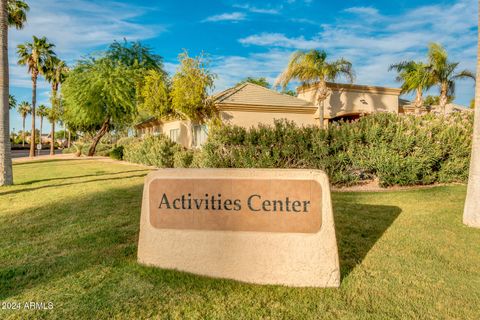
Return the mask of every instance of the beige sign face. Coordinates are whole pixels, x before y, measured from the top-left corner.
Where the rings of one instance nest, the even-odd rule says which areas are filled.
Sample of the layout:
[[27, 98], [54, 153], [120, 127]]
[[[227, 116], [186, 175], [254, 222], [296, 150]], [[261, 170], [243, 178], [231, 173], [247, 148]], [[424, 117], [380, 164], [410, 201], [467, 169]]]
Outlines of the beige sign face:
[[154, 228], [163, 229], [243, 231], [297, 233], [317, 233], [320, 229], [322, 222], [322, 189], [318, 181], [312, 180], [234, 178], [212, 179], [205, 178], [197, 179], [167, 179], [157, 178], [150, 181], [149, 192], [150, 223]]

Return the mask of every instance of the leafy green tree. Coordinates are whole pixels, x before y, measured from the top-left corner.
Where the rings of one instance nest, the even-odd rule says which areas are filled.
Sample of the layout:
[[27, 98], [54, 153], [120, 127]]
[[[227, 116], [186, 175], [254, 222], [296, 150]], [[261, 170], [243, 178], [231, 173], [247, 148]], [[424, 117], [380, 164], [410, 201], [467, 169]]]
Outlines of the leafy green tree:
[[162, 57], [152, 52], [152, 49], [139, 42], [129, 42], [124, 39], [123, 43], [115, 41], [110, 45], [108, 50], [105, 55], [107, 59], [118, 62], [124, 65], [138, 68], [146, 70], [155, 70], [166, 75], [164, 69]]
[[48, 116], [48, 109], [45, 105], [41, 105], [37, 108], [36, 113], [36, 114], [40, 119], [40, 144], [41, 142], [41, 136], [43, 133], [43, 119]]
[[215, 75], [209, 71], [209, 61], [203, 53], [199, 56], [195, 57], [189, 57], [187, 50], [179, 55], [180, 64], [172, 80], [171, 98], [173, 111], [182, 118], [189, 119], [189, 123], [188, 138], [190, 145], [193, 141], [192, 136], [193, 133], [192, 122], [205, 122], [205, 120], [211, 118], [215, 115], [215, 111], [213, 102], [209, 97], [209, 91], [213, 88]]
[[284, 88], [285, 89], [282, 89], [281, 93], [296, 97], [297, 95], [297, 93], [293, 90], [288, 89]]
[[470, 109], [475, 109], [475, 99], [472, 99], [470, 102], [470, 106], [469, 104]]
[[327, 53], [323, 50], [313, 50], [307, 51], [298, 51], [292, 54], [288, 65], [284, 71], [280, 74], [275, 83], [275, 86], [281, 85], [284, 90], [292, 80], [296, 80], [300, 81], [302, 86], [315, 86], [317, 90], [315, 94], [318, 106], [319, 120], [320, 129], [324, 127], [324, 104], [331, 91], [327, 86], [327, 81], [333, 82], [340, 76], [344, 76], [353, 83], [354, 74], [351, 62], [342, 58], [331, 62], [327, 60]]
[[23, 101], [18, 105], [18, 109], [17, 110], [20, 115], [22, 118], [22, 146], [26, 145], [25, 144], [25, 121], [28, 114], [31, 114], [32, 110], [30, 103]]
[[243, 80], [237, 83], [237, 85], [243, 84], [246, 83], [251, 83], [267, 88], [271, 88], [271, 86], [270, 84], [265, 77], [253, 78], [255, 77], [248, 77]]
[[414, 104], [416, 114], [420, 114], [421, 109], [424, 104], [423, 97], [423, 93], [429, 89], [434, 83], [433, 78], [428, 65], [421, 62], [407, 61], [391, 65], [389, 70], [396, 70], [398, 73], [396, 80], [403, 83], [401, 84], [402, 93], [408, 93], [415, 92], [416, 96]]
[[457, 72], [458, 62], [452, 62], [448, 60], [448, 54], [444, 48], [438, 43], [432, 43], [429, 45], [428, 58], [430, 71], [432, 75], [434, 83], [439, 86], [440, 90], [439, 106], [442, 113], [445, 113], [445, 108], [448, 101], [448, 96], [455, 96], [455, 81], [459, 79], [471, 78], [475, 80], [475, 74], [468, 70], [464, 70]]
[[213, 88], [215, 75], [210, 72], [208, 68], [209, 62], [203, 53], [197, 57], [189, 57], [187, 50], [179, 55], [180, 64], [172, 80], [172, 88], [171, 92], [172, 106], [173, 110], [183, 117], [195, 121], [202, 122], [214, 114], [213, 102], [209, 98], [209, 91]]
[[162, 62], [160, 57], [152, 53], [150, 49], [138, 43], [115, 43], [111, 45], [109, 50], [99, 57], [92, 57], [79, 61], [75, 67], [70, 71], [62, 89], [65, 105], [64, 119], [72, 126], [86, 131], [95, 130], [96, 132], [88, 152], [88, 156], [93, 156], [97, 145], [101, 138], [113, 128], [120, 128], [130, 125], [137, 113], [138, 97], [138, 89], [141, 85], [147, 71], [152, 70], [162, 71]]
[[170, 94], [170, 84], [167, 75], [163, 72], [153, 69], [147, 71], [139, 90], [140, 95], [139, 100], [139, 107], [141, 111], [144, 111], [151, 115], [161, 118], [170, 116], [173, 112], [171, 105]]
[[[31, 75], [32, 85], [32, 134], [31, 141], [35, 141], [35, 120], [36, 92], [38, 76], [44, 73], [46, 63], [52, 56], [56, 56], [53, 50], [54, 45], [47, 41], [46, 37], [38, 38], [34, 35], [32, 42], [28, 42], [18, 45], [17, 52], [19, 57], [18, 64], [28, 66], [28, 71]], [[31, 143], [30, 148], [30, 157], [35, 157], [35, 148], [34, 143]]]

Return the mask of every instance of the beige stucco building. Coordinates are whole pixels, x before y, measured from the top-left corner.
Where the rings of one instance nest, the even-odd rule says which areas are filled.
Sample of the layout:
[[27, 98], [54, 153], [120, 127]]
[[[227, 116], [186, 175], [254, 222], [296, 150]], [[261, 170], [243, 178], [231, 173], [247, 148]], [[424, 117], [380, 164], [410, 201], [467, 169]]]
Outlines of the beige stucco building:
[[[319, 125], [318, 107], [315, 94], [317, 88], [313, 86], [299, 88], [295, 97], [250, 83], [244, 83], [218, 93], [212, 97], [219, 117], [223, 123], [248, 128], [262, 124], [273, 124], [276, 119], [284, 119], [295, 122], [298, 126]], [[363, 115], [379, 112], [408, 113], [408, 103], [399, 98], [401, 90], [397, 88], [391, 88], [350, 84], [327, 83], [330, 93], [324, 105], [324, 119], [325, 123], [342, 119], [347, 120], [355, 119]], [[199, 147], [206, 141], [208, 134], [208, 125], [195, 123], [187, 120], [162, 120], [151, 118], [135, 126], [138, 135], [142, 136], [146, 134], [163, 134], [186, 147]]]

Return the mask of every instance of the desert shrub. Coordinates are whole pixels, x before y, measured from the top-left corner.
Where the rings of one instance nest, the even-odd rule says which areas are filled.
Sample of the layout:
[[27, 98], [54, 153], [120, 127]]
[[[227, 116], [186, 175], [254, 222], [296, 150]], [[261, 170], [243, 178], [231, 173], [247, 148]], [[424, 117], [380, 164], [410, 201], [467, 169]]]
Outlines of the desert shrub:
[[161, 168], [170, 168], [174, 166], [174, 154], [180, 150], [180, 146], [176, 143], [172, 141], [167, 137], [163, 135], [156, 136], [148, 136], [141, 140], [139, 139], [131, 140], [126, 144], [124, 146], [124, 160], [135, 163], [154, 166]]
[[123, 158], [123, 156], [124, 146], [122, 145], [118, 146], [117, 146], [112, 149], [109, 154], [110, 157], [117, 160], [122, 160]]
[[473, 118], [472, 113], [462, 113], [445, 116], [426, 115], [420, 116], [380, 113], [360, 118], [352, 123], [340, 122], [330, 125], [328, 129], [322, 130], [316, 127], [298, 127], [293, 123], [285, 121], [276, 121], [273, 126], [261, 126], [249, 129], [233, 126], [222, 126], [211, 130], [209, 138], [200, 153], [194, 156], [191, 167], [242, 168], [308, 168], [325, 170], [333, 184], [347, 185], [378, 177], [381, 186], [429, 184], [437, 182], [456, 182], [466, 181], [468, 174], [469, 155], [471, 142]]
[[193, 159], [194, 155], [194, 151], [179, 147], [175, 151], [174, 156], [174, 167], [177, 168], [187, 168], [191, 166]]

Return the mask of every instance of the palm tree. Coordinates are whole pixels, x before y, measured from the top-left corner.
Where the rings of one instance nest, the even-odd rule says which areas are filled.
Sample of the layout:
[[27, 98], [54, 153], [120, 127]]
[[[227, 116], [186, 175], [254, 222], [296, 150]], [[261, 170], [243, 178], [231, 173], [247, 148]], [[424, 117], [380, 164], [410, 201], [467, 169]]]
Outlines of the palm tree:
[[8, 55], [8, 27], [13, 26], [21, 30], [26, 19], [26, 12], [29, 8], [25, 2], [20, 0], [9, 0], [7, 1], [2, 1], [0, 5], [0, 40], [2, 47], [0, 55], [0, 85], [1, 89], [0, 100], [1, 101], [0, 110], [0, 185], [9, 185], [13, 184], [13, 174], [11, 156], [11, 148], [9, 134], [9, 110], [11, 106], [9, 99], [9, 78]]
[[26, 20], [27, 16], [26, 14], [29, 10], [29, 6], [25, 1], [21, 0], [8, 0], [7, 4], [8, 16], [8, 25], [17, 29], [22, 29]]
[[429, 46], [428, 57], [429, 63], [429, 67], [434, 83], [438, 85], [440, 90], [440, 97], [439, 104], [440, 110], [444, 115], [446, 111], [445, 108], [449, 98], [455, 95], [455, 81], [459, 79], [471, 78], [475, 80], [475, 76], [470, 70], [463, 70], [459, 72], [455, 72], [459, 64], [458, 62], [450, 62], [448, 59], [448, 55], [445, 49], [439, 43], [431, 43]]
[[[463, 216], [463, 223], [472, 227], [480, 228], [480, 108], [477, 106], [480, 106], [480, 81], [476, 81], [475, 96], [475, 103], [476, 107], [474, 113], [474, 127], [470, 165], [467, 193]], [[477, 60], [477, 78], [480, 78], [480, 28], [479, 29], [478, 35]], [[480, 13], [479, 11], [478, 22], [478, 26], [480, 27]]]
[[[17, 50], [19, 57], [18, 63], [21, 65], [27, 65], [28, 71], [31, 75], [32, 83], [32, 126], [31, 141], [35, 142], [35, 115], [36, 95], [36, 91], [38, 75], [43, 73], [46, 61], [55, 54], [53, 50], [54, 45], [48, 42], [45, 37], [39, 38], [33, 35], [33, 41], [18, 45]], [[34, 143], [31, 143], [30, 150], [30, 157], [35, 157], [35, 147]]]
[[55, 137], [55, 125], [59, 118], [59, 114], [58, 109], [52, 106], [52, 107], [47, 109], [47, 117], [49, 120], [51, 124], [51, 128], [50, 139], [51, 137], [50, 144], [50, 155], [54, 155]]
[[[51, 118], [56, 118], [55, 121], [58, 120], [59, 113], [58, 110], [60, 110], [60, 99], [58, 96], [58, 91], [59, 87], [65, 80], [69, 69], [68, 68], [65, 62], [61, 60], [54, 56], [51, 56], [47, 61], [44, 68], [44, 72], [46, 80], [51, 84], [51, 99], [52, 109], [50, 112], [52, 113]], [[55, 131], [55, 127], [52, 123], [51, 137], [54, 142]], [[55, 143], [51, 144], [50, 155], [54, 155], [54, 144]], [[52, 116], [54, 112], [55, 116]]]
[[30, 103], [24, 101], [20, 103], [18, 107], [18, 113], [21, 115], [22, 119], [22, 146], [26, 145], [25, 144], [25, 121], [28, 114], [31, 114], [32, 109]]
[[41, 105], [37, 108], [36, 113], [36, 114], [40, 119], [40, 144], [42, 143], [41, 139], [43, 132], [43, 121], [44, 117], [48, 116], [48, 109], [45, 105]]
[[319, 115], [319, 123], [321, 129], [324, 125], [324, 103], [331, 92], [327, 86], [327, 81], [334, 82], [339, 76], [343, 75], [352, 83], [354, 78], [354, 73], [350, 62], [342, 58], [332, 62], [327, 61], [327, 53], [321, 50], [311, 50], [307, 52], [303, 51], [298, 51], [292, 54], [288, 66], [278, 78], [275, 82], [275, 86], [281, 85], [285, 89], [289, 82], [293, 80], [299, 80], [302, 86], [316, 85], [317, 89], [315, 95], [317, 100]]
[[391, 65], [389, 70], [395, 69], [398, 73], [396, 81], [403, 82], [401, 88], [403, 93], [407, 93], [416, 92], [415, 104], [415, 113], [419, 114], [421, 109], [423, 105], [423, 93], [431, 87], [433, 83], [432, 75], [430, 71], [429, 66], [421, 62], [407, 61], [396, 64]]
[[15, 97], [16, 96], [10, 95], [9, 95], [9, 109], [15, 109], [17, 105], [17, 101]]

